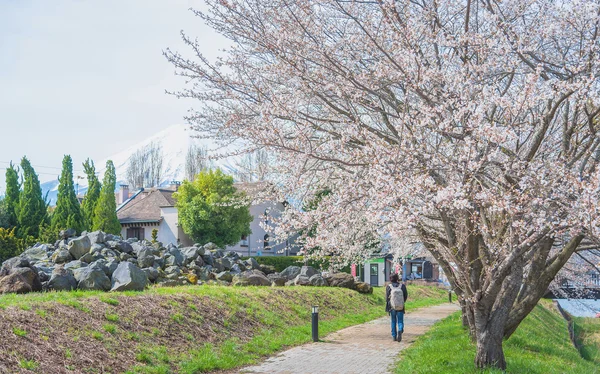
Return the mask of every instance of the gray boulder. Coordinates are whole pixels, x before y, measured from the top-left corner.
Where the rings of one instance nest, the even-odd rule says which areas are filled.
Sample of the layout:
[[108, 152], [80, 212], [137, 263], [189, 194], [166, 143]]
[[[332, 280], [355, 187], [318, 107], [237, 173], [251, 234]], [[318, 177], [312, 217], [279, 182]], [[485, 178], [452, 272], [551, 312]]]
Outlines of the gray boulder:
[[70, 228], [68, 229], [59, 231], [59, 237], [63, 239], [67, 239], [75, 236], [76, 235], [76, 231], [74, 229]]
[[294, 284], [298, 286], [307, 286], [311, 284], [310, 282], [310, 278], [306, 276], [299, 274], [294, 280]]
[[246, 270], [245, 266], [241, 264], [237, 263], [231, 267], [231, 273], [233, 273], [237, 274], [242, 272]]
[[206, 281], [210, 279], [211, 269], [211, 267], [209, 266], [207, 267], [203, 267], [198, 271], [196, 271], [197, 276], [199, 280]]
[[145, 268], [150, 267], [154, 264], [155, 256], [154, 256], [152, 248], [147, 247], [140, 250], [139, 249], [137, 261], [138, 259], [138, 264], [141, 268]]
[[327, 286], [329, 285], [326, 279], [323, 278], [321, 274], [313, 274], [309, 279], [309, 281], [310, 285], [315, 286], [322, 287]]
[[203, 256], [202, 254], [202, 258], [205, 264], [207, 264], [213, 266], [214, 262], [214, 258], [211, 252], [206, 252]]
[[226, 257], [221, 257], [223, 258], [218, 258], [215, 262], [215, 264], [218, 263], [222, 266], [224, 270], [230, 270], [233, 264], [232, 265], [232, 261]]
[[183, 257], [183, 263], [186, 265], [197, 259], [199, 255], [197, 247], [187, 247], [185, 248], [184, 248], [180, 251]]
[[266, 274], [266, 275], [270, 274], [275, 273], [277, 272], [275, 267], [271, 265], [260, 264], [259, 270]]
[[351, 274], [345, 273], [334, 273], [336, 274], [331, 274], [325, 277], [330, 286], [334, 287], [353, 288], [355, 283], [354, 278]]
[[101, 255], [102, 250], [106, 247], [102, 244], [98, 243], [94, 243], [91, 247], [89, 253], [93, 255]]
[[89, 252], [87, 253], [79, 259], [81, 261], [86, 263], [90, 263], [96, 260], [96, 257], [90, 253]]
[[280, 273], [280, 275], [288, 279], [288, 280], [292, 280], [296, 278], [300, 273], [301, 272], [301, 268], [297, 266], [289, 266]]
[[152, 267], [147, 267], [149, 268], [145, 268], [141, 269], [146, 275], [149, 281], [152, 282], [156, 281], [157, 278], [158, 280], [159, 274], [159, 273], [157, 269]]
[[73, 257], [69, 251], [65, 249], [57, 249], [53, 254], [51, 258], [54, 263], [59, 264], [65, 263], [70, 261], [73, 260]]
[[131, 244], [126, 241], [118, 241], [118, 243], [116, 249], [123, 253], [132, 254], [133, 252], [133, 248]]
[[320, 273], [312, 267], [310, 266], [302, 266], [301, 268], [300, 275], [305, 276], [309, 278], [316, 274]]
[[207, 251], [215, 250], [218, 249], [217, 245], [211, 242], [208, 243], [204, 245], [204, 249]]
[[23, 293], [42, 290], [42, 284], [36, 268], [33, 267], [28, 260], [22, 257], [16, 257], [5, 261], [0, 270], [0, 293]]
[[84, 290], [101, 290], [106, 291], [110, 290], [111, 286], [111, 282], [105, 272], [97, 268], [88, 266], [88, 267], [74, 270], [74, 275], [79, 278], [78, 284], [78, 288]]
[[197, 252], [199, 256], [203, 256], [205, 254], [205, 250], [203, 246], [196, 244], [195, 243], [194, 247], [197, 248]]
[[284, 286], [288, 279], [282, 276], [278, 273], [272, 273], [267, 275], [267, 278], [271, 281], [274, 286]]
[[[103, 259], [99, 259], [89, 264], [88, 267], [93, 268], [100, 270], [101, 270], [109, 277], [110, 277], [112, 273], [110, 271], [107, 265], [107, 261]], [[115, 263], [114, 269], [115, 268], [116, 269], [117, 264]]]
[[107, 258], [118, 258], [119, 254], [114, 250], [109, 248], [103, 248], [101, 252], [102, 257]]
[[363, 282], [356, 282], [354, 287], [359, 293], [368, 294], [372, 294], [373, 292], [373, 288], [370, 284]]
[[261, 272], [257, 270], [249, 270], [234, 276], [232, 281], [232, 285], [237, 286], [271, 286], [271, 281]]
[[22, 256], [28, 258], [30, 262], [31, 263], [40, 262], [38, 261], [48, 260], [47, 247], [46, 245], [41, 245], [34, 247], [30, 248], [23, 252]]
[[237, 252], [233, 251], [228, 251], [225, 253], [225, 257], [229, 259], [233, 262], [235, 262], [239, 260], [240, 258], [239, 254]]
[[214, 271], [218, 273], [226, 270], [225, 269], [225, 268], [220, 260], [221, 259], [215, 259], [214, 264], [213, 262], [213, 267]]
[[183, 266], [184, 262], [184, 258], [180, 250], [175, 248], [169, 251], [169, 255], [165, 256], [165, 266], [179, 266], [179, 267]]
[[48, 282], [48, 289], [59, 291], [69, 291], [74, 290], [77, 286], [77, 281], [71, 272], [59, 265], [53, 272]]
[[231, 282], [233, 278], [233, 275], [228, 271], [224, 271], [222, 272], [221, 272], [216, 275], [216, 279], [222, 281]]
[[132, 258], [133, 258], [130, 254], [122, 252], [121, 252], [118, 257], [121, 262], [126, 261], [127, 261]]
[[251, 257], [246, 260], [246, 266], [251, 269], [259, 269], [260, 265], [258, 263], [255, 259]]
[[80, 236], [82, 237], [75, 238], [70, 241], [67, 246], [68, 250], [73, 257], [73, 258], [77, 260], [90, 251], [91, 247], [91, 243], [89, 237], [85, 236]]
[[98, 244], [106, 242], [105, 241], [105, 236], [104, 232], [100, 231], [93, 231], [95, 232], [88, 233], [86, 236], [89, 238], [92, 245], [94, 244]]
[[181, 275], [181, 271], [180, 267], [176, 266], [169, 266], [165, 268], [164, 273], [166, 278], [173, 279], [179, 277], [180, 273]]
[[130, 262], [121, 262], [115, 271], [112, 276], [112, 286], [111, 291], [140, 291], [144, 290], [148, 282], [147, 274], [139, 268]]
[[74, 260], [76, 261], [71, 261], [67, 263], [64, 265], [64, 269], [67, 270], [72, 269], [70, 270], [86, 267], [89, 265], [79, 260]]

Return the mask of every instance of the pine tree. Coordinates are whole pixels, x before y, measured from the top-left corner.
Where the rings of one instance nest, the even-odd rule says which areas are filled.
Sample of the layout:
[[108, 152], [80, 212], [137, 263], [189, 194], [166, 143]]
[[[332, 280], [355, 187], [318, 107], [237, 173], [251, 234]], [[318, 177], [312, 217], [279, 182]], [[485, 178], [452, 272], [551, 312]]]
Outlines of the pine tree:
[[88, 182], [88, 189], [82, 204], [82, 209], [87, 229], [92, 229], [93, 224], [94, 220], [94, 215], [95, 209], [97, 205], [100, 194], [101, 188], [100, 182], [95, 172], [95, 166], [93, 162], [88, 158], [83, 165], [85, 173], [86, 173]]
[[24, 156], [21, 162], [21, 167], [23, 175], [23, 188], [19, 197], [19, 202], [17, 211], [18, 231], [18, 237], [23, 238], [32, 237], [37, 238], [39, 234], [39, 229], [40, 225], [46, 222], [47, 212], [47, 205], [43, 197], [38, 177], [27, 158]]
[[116, 172], [112, 161], [110, 159], [106, 164], [106, 170], [104, 176], [99, 198], [94, 212], [93, 225], [93, 230], [100, 230], [109, 233], [118, 235], [121, 231], [121, 227], [116, 214], [116, 201], [115, 197], [116, 179]]
[[8, 222], [9, 227], [16, 227], [18, 223], [17, 214], [18, 207], [19, 203], [20, 187], [17, 167], [14, 166], [11, 161], [9, 168], [6, 169], [6, 192], [4, 200], [4, 208], [7, 214]]
[[73, 180], [73, 172], [72, 159], [70, 155], [65, 155], [63, 159], [61, 175], [59, 181], [58, 194], [56, 208], [52, 216], [51, 223], [51, 231], [58, 234], [60, 230], [71, 228], [80, 233], [85, 229], [84, 218], [75, 192]]

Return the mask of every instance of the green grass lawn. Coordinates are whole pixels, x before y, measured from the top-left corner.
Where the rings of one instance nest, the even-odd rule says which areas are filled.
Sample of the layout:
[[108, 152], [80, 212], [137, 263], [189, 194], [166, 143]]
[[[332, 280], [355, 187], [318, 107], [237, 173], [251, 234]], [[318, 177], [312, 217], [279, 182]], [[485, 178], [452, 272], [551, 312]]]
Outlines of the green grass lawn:
[[574, 318], [574, 328], [578, 343], [580, 346], [580, 353], [585, 359], [595, 363], [600, 366], [600, 318]]
[[[143, 373], [196, 373], [230, 369], [258, 362], [262, 357], [311, 340], [310, 306], [318, 304], [320, 313], [319, 333], [322, 338], [330, 332], [384, 316], [384, 288], [375, 288], [373, 295], [364, 295], [348, 289], [321, 287], [288, 287], [282, 288], [256, 287], [187, 286], [167, 288], [152, 288], [143, 292], [104, 293], [87, 291], [36, 293], [0, 296], [0, 358], [8, 354], [11, 360], [0, 363], [0, 371], [17, 372], [20, 368], [42, 373], [55, 368], [58, 363], [75, 372], [92, 371]], [[447, 297], [446, 291], [430, 287], [409, 286], [410, 309], [443, 303]], [[91, 357], [88, 352], [96, 352]]]
[[[507, 363], [507, 373], [580, 373], [585, 374], [600, 373], [600, 366], [596, 363], [582, 358], [570, 341], [566, 322], [553, 308], [551, 302], [543, 300], [521, 324], [515, 334], [504, 343], [504, 351]], [[402, 352], [394, 373], [501, 373], [501, 370], [476, 370], [474, 366], [475, 346], [470, 340], [467, 331], [462, 327], [460, 311], [439, 322], [426, 334], [422, 336], [411, 346]]]

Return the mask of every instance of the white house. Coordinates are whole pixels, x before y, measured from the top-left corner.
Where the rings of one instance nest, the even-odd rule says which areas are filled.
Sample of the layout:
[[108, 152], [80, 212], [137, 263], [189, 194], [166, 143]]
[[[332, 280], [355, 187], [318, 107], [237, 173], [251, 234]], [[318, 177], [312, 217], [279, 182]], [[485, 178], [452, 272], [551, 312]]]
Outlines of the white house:
[[193, 244], [192, 240], [186, 235], [178, 224], [178, 214], [174, 199], [172, 195], [176, 190], [176, 186], [172, 186], [168, 188], [159, 188], [141, 189], [129, 198], [128, 185], [121, 185], [121, 189], [118, 195], [118, 199], [121, 204], [117, 209], [117, 216], [122, 226], [121, 235], [124, 238], [152, 239], [152, 231], [157, 228], [158, 234], [157, 240], [164, 243], [182, 244], [188, 246]]

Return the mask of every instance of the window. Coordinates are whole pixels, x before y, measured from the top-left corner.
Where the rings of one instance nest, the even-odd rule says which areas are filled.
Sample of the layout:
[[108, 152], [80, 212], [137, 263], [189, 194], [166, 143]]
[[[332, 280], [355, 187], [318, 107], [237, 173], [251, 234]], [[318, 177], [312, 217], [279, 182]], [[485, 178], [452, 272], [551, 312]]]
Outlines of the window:
[[243, 247], [248, 247], [249, 245], [248, 237], [247, 235], [243, 235], [241, 238], [241, 241], [240, 246]]
[[133, 227], [127, 229], [127, 239], [132, 238], [137, 238], [138, 240], [142, 240], [145, 238], [144, 233], [145, 235], [144, 228], [140, 227]]
[[271, 248], [269, 246], [269, 236], [267, 233], [264, 237], [264, 249], [266, 250], [270, 250]]

